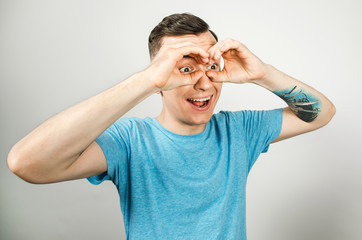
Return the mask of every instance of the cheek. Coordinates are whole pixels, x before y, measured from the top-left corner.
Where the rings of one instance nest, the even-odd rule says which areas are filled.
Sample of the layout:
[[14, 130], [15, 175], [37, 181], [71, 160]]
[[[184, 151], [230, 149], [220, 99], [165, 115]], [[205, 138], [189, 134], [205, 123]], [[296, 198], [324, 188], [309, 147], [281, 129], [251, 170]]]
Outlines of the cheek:
[[163, 101], [170, 104], [177, 104], [182, 101], [185, 100], [184, 96], [184, 92], [181, 88], [183, 87], [180, 87], [178, 88], [166, 91], [163, 92]]
[[221, 92], [223, 84], [221, 83], [214, 83], [214, 87], [216, 90], [216, 94], [215, 98], [216, 96], [215, 101], [216, 99], [215, 105], [216, 103], [219, 99]]
[[220, 93], [221, 89], [222, 89], [223, 83], [212, 83], [214, 84], [214, 88]]

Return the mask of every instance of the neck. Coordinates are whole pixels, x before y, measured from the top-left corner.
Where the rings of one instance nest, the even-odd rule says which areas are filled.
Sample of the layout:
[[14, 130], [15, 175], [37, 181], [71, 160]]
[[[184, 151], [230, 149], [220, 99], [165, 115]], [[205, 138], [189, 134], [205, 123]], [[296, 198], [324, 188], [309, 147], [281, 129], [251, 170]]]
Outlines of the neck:
[[206, 123], [200, 124], [192, 124], [185, 122], [178, 121], [174, 119], [172, 119], [166, 116], [161, 111], [161, 114], [157, 117], [156, 118], [161, 125], [168, 130], [174, 133], [182, 135], [191, 135], [198, 134], [204, 131], [206, 127]]

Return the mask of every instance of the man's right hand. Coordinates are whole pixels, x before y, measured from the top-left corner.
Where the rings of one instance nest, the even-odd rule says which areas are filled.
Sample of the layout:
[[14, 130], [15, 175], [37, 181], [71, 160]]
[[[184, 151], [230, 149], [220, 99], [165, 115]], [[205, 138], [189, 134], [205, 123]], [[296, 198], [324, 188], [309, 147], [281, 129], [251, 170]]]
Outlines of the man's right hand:
[[184, 56], [191, 56], [206, 64], [209, 62], [209, 54], [204, 49], [197, 45], [193, 43], [187, 42], [182, 43], [172, 44], [163, 44], [161, 48], [157, 54], [152, 61], [148, 68], [144, 71], [146, 76], [152, 81], [157, 92], [162, 91], [170, 90], [176, 88], [180, 86], [188, 85], [192, 85], [196, 83], [203, 73], [202, 71], [198, 70], [189, 74], [182, 74], [176, 66], [177, 62], [183, 59]]

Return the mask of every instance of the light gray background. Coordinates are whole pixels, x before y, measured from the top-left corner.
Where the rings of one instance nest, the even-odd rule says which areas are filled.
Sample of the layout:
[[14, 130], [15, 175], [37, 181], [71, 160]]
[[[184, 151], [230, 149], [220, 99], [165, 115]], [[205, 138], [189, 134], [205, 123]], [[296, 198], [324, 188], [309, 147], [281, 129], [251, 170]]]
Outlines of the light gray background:
[[[221, 39], [228, 37], [240, 40], [264, 61], [313, 86], [328, 96], [337, 106], [337, 114], [330, 124], [321, 130], [272, 145], [269, 152], [261, 156], [250, 173], [247, 190], [247, 227], [249, 240], [302, 240], [306, 239], [325, 240], [353, 240], [362, 239], [362, 185], [360, 145], [361, 127], [361, 117], [362, 19], [361, 15], [362, 5], [360, 0], [242, 1], [154, 1], [106, 1], [68, 0], [64, 1], [44, 0], [29, 1], [21, 0], [0, 0], [0, 104], [1, 108], [0, 191], [0, 239], [125, 239], [118, 195], [115, 188], [110, 182], [94, 187], [85, 180], [45, 185], [33, 185], [20, 180], [7, 169], [6, 156], [12, 145], [42, 122], [56, 113], [112, 86], [133, 73], [148, 66], [147, 38], [150, 31], [164, 16], [178, 12], [190, 12], [204, 18]], [[285, 106], [280, 100], [267, 91], [257, 86], [225, 84], [222, 95], [216, 110], [267, 109]], [[155, 94], [129, 112], [128, 116], [156, 116], [161, 110], [160, 96]]]

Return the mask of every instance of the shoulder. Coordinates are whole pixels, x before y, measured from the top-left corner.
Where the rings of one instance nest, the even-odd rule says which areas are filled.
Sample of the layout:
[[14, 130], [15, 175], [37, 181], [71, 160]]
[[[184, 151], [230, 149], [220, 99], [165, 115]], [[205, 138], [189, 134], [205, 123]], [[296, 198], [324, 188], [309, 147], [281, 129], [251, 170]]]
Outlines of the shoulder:
[[148, 118], [143, 119], [135, 117], [124, 117], [119, 119], [109, 127], [109, 128], [105, 131], [113, 135], [118, 136], [134, 135], [138, 132], [145, 132], [149, 127], [150, 123], [150, 119]]
[[124, 117], [119, 119], [112, 125], [118, 128], [134, 128], [143, 127], [149, 125], [150, 118], [144, 118], [144, 119], [136, 117]]

